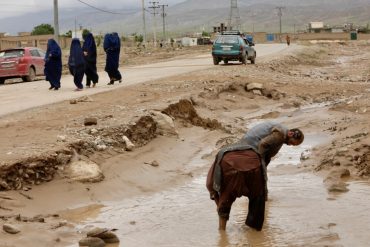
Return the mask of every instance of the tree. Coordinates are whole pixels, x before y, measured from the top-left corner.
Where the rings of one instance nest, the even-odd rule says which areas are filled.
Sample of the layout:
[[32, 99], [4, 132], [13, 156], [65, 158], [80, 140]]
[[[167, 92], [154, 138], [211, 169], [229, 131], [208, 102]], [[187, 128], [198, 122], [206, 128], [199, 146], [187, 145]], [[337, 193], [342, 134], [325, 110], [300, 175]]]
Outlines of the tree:
[[41, 24], [33, 28], [32, 33], [31, 31], [31, 35], [39, 35], [54, 34], [54, 28], [49, 24]]
[[142, 43], [143, 41], [143, 35], [136, 35], [134, 36], [135, 42], [137, 42]]
[[210, 33], [209, 33], [205, 31], [202, 32], [202, 37], [210, 37]]
[[71, 38], [72, 36], [72, 31], [70, 30], [67, 32], [62, 36], [67, 37]]

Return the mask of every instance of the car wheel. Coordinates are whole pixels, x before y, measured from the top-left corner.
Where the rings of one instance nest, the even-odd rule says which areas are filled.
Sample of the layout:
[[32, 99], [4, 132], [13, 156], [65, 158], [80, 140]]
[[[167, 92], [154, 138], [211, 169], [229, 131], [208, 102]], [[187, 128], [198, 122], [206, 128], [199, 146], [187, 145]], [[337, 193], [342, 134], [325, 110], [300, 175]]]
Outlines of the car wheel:
[[5, 79], [4, 78], [0, 78], [0, 84], [4, 84], [5, 83]]
[[251, 64], [255, 64], [256, 56], [255, 54], [251, 59]]
[[218, 65], [219, 63], [219, 59], [217, 57], [213, 57], [213, 61], [214, 65]]
[[26, 82], [30, 82], [34, 80], [36, 76], [35, 69], [31, 67], [30, 68], [28, 74], [28, 76], [23, 77], [22, 80]]
[[228, 60], [225, 59], [224, 62], [224, 64], [228, 64]]
[[247, 62], [247, 54], [243, 54], [241, 58], [241, 60], [242, 64], [246, 64]]

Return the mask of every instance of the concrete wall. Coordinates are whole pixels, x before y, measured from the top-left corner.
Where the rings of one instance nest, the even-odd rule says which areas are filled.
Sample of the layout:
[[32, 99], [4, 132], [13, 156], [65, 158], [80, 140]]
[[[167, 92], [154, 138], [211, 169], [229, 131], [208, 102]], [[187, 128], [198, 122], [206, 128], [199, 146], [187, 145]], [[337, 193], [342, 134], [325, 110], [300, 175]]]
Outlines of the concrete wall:
[[[290, 36], [292, 41], [297, 40], [305, 41], [314, 40], [351, 40], [351, 34], [347, 32], [348, 33], [312, 33], [294, 34], [288, 33], [289, 36]], [[279, 34], [274, 34], [274, 40], [272, 41], [267, 41], [267, 33], [263, 32], [258, 32], [260, 33], [254, 33], [253, 35], [255, 44], [262, 43], [273, 43], [280, 42]], [[360, 40], [370, 40], [370, 34], [366, 34], [360, 33], [358, 34], [357, 35], [357, 39]], [[287, 34], [287, 33], [283, 33], [281, 36], [281, 42], [285, 42], [285, 38]]]
[[[297, 40], [350, 40], [350, 33], [305, 33], [303, 34], [290, 35], [293, 37]], [[357, 39], [360, 40], [370, 40], [370, 34], [364, 34], [360, 33], [357, 35]]]
[[[44, 50], [46, 50], [47, 46], [47, 43], [48, 39], [55, 37], [52, 35], [39, 35], [37, 36], [10, 36], [0, 37], [0, 50], [6, 49], [8, 48], [23, 47], [30, 46], [34, 47], [38, 47]], [[64, 37], [60, 37], [60, 44], [61, 48], [65, 48], [69, 46], [71, 42], [71, 38]]]

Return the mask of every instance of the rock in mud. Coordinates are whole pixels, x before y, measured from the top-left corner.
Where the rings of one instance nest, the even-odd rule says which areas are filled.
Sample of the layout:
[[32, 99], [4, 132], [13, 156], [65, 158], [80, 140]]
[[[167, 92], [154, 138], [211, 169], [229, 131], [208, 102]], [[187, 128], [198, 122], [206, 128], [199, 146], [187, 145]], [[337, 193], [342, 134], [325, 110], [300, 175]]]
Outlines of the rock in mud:
[[172, 118], [169, 116], [158, 111], [151, 111], [151, 114], [153, 118], [157, 123], [157, 132], [159, 135], [170, 136], [174, 135], [177, 136], [178, 134], [177, 129], [176, 131], [175, 126]]
[[122, 138], [126, 146], [126, 150], [128, 151], [132, 151], [134, 149], [135, 145], [131, 142], [127, 136], [123, 136]]
[[94, 247], [104, 247], [106, 245], [104, 241], [102, 239], [95, 237], [87, 237], [85, 238], [80, 240], [79, 242], [79, 246]]
[[12, 234], [16, 234], [20, 232], [20, 230], [16, 227], [12, 225], [8, 224], [4, 224], [3, 226], [3, 230], [8, 233]]
[[84, 125], [86, 126], [97, 125], [97, 120], [98, 122], [97, 118], [93, 117], [88, 117], [84, 119]]
[[95, 228], [86, 233], [88, 237], [96, 237], [101, 239], [106, 243], [118, 243], [120, 242], [118, 238], [115, 233], [114, 234], [111, 230], [104, 228]]
[[73, 161], [69, 166], [66, 171], [69, 178], [76, 181], [83, 182], [99, 182], [103, 180], [104, 176], [99, 166], [95, 163], [91, 161], [77, 160], [79, 161]]
[[249, 91], [255, 90], [259, 90], [259, 91], [264, 89], [264, 86], [260, 83], [248, 83], [245, 87], [246, 90]]

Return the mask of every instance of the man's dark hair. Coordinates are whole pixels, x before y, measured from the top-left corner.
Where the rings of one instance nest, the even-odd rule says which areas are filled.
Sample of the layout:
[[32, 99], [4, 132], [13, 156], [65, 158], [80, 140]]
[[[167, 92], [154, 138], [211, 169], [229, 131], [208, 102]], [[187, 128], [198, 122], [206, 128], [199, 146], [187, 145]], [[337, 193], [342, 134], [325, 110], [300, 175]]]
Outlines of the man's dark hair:
[[304, 138], [304, 135], [302, 131], [296, 128], [290, 129], [291, 132], [293, 132], [293, 138], [297, 140], [300, 140], [302, 142]]

